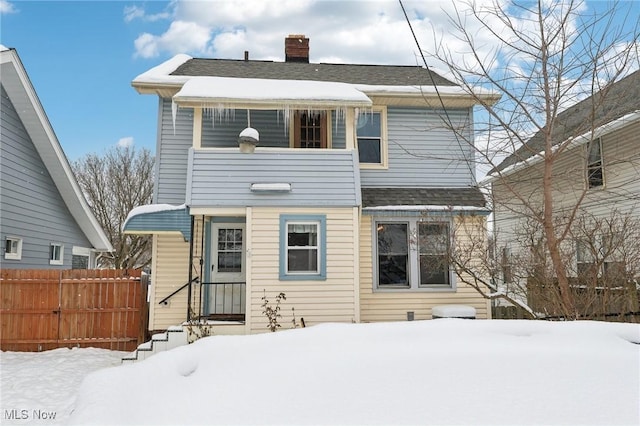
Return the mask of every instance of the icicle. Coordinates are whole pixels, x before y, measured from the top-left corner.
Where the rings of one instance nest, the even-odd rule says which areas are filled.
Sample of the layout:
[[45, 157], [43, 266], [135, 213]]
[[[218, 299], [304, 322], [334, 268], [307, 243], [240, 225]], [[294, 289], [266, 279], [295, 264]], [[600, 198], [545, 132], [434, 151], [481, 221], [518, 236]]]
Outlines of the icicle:
[[247, 127], [250, 128], [251, 126], [250, 111], [251, 110], [247, 109]]
[[172, 111], [172, 115], [173, 129], [173, 133], [175, 137], [176, 126], [177, 112], [178, 106], [172, 99], [172, 107], [171, 105]]

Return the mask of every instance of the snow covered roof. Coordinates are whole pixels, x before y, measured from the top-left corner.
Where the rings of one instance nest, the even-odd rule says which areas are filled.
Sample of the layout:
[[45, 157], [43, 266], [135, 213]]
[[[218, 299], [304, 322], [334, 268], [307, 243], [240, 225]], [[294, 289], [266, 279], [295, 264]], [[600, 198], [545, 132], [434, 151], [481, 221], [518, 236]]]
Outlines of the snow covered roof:
[[130, 211], [123, 225], [123, 232], [126, 234], [136, 234], [141, 235], [146, 234], [169, 233], [179, 233], [183, 235], [185, 241], [189, 241], [191, 237], [190, 220], [191, 222], [189, 211], [185, 204], [180, 205], [160, 204], [151, 204], [137, 207]]
[[345, 83], [293, 80], [254, 79], [221, 77], [192, 77], [185, 83], [177, 94], [173, 96], [173, 101], [180, 106], [221, 107], [231, 104], [272, 104], [280, 106], [292, 106], [308, 108], [334, 106], [368, 107], [373, 103], [367, 96], [352, 85]]
[[[456, 106], [466, 107], [474, 103], [474, 97], [467, 93], [459, 86], [443, 77], [436, 72], [419, 66], [308, 63], [194, 58], [187, 55], [178, 55], [138, 76], [133, 80], [132, 85], [140, 94], [156, 94], [163, 97], [171, 97], [186, 83], [195, 78], [211, 77], [239, 79], [243, 81], [253, 80], [314, 82], [343, 83], [351, 92], [358, 91], [368, 96], [404, 97], [420, 99], [423, 105], [426, 96], [438, 94], [452, 101], [457, 100]], [[482, 97], [485, 102], [494, 102], [499, 98], [499, 94], [481, 89], [474, 89], [474, 95]], [[311, 94], [301, 94], [308, 100]], [[260, 92], [253, 91], [254, 99]]]

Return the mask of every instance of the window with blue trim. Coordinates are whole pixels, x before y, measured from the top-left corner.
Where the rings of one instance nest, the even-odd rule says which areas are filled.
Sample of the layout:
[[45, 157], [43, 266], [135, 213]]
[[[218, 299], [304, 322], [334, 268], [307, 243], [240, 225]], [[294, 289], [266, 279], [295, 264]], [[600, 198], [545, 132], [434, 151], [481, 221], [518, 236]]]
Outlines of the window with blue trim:
[[326, 217], [322, 215], [280, 215], [280, 280], [322, 280], [326, 278]]

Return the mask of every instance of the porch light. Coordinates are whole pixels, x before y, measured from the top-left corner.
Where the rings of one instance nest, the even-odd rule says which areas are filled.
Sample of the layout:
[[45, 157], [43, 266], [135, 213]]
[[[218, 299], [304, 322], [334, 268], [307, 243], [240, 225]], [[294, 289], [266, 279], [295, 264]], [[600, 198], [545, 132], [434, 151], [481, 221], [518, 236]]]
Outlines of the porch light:
[[251, 186], [251, 192], [291, 192], [291, 183], [252, 183]]
[[255, 150], [255, 148], [259, 141], [259, 134], [257, 130], [251, 127], [247, 127], [240, 133], [238, 141], [239, 145], [240, 151], [244, 153], [253, 153]]

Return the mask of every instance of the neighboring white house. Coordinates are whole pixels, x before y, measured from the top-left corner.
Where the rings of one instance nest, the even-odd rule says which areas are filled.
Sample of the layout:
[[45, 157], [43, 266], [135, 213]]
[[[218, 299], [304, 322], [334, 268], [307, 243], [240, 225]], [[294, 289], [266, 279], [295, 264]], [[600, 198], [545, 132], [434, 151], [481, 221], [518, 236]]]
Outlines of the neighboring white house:
[[[606, 87], [601, 91], [558, 114], [554, 136], [554, 145], [570, 142], [555, 162], [552, 177], [553, 197], [555, 205], [554, 215], [558, 218], [569, 217], [574, 207], [580, 205], [575, 214], [575, 223], [562, 244], [562, 252], [566, 259], [569, 276], [577, 278], [581, 286], [585, 283], [580, 274], [588, 273], [599, 279], [614, 271], [635, 275], [638, 271], [638, 257], [623, 248], [629, 246], [634, 240], [631, 225], [624, 232], [620, 226], [621, 218], [628, 218], [640, 225], [640, 70]], [[526, 233], [532, 234], [531, 221], [527, 214], [528, 207], [513, 194], [519, 194], [529, 205], [542, 211], [542, 189], [544, 140], [540, 131], [513, 154], [508, 157], [489, 174], [494, 203], [494, 227], [496, 238], [496, 247], [505, 263], [505, 271], [510, 270], [509, 257], [526, 254], [532, 247], [522, 242]], [[596, 225], [604, 219], [608, 220], [609, 226]], [[504, 278], [509, 283], [512, 273]]]
[[0, 269], [94, 268], [98, 253], [113, 251], [112, 246], [91, 211], [76, 181], [69, 164], [15, 49], [10, 49], [0, 46], [1, 105], [0, 112], [0, 238], [2, 242], [2, 251], [0, 255]]
[[[266, 319], [262, 313], [263, 296], [273, 304], [279, 292], [287, 294], [282, 306], [283, 323], [296, 318], [306, 323], [391, 321], [431, 318], [434, 305], [461, 304], [473, 307], [478, 318], [490, 318], [489, 304], [475, 290], [459, 281], [447, 258], [448, 247], [465, 243], [471, 234], [481, 235], [489, 211], [474, 178], [474, 147], [459, 145], [441, 109], [444, 104], [455, 127], [472, 130], [474, 99], [453, 83], [423, 67], [405, 66], [309, 63], [309, 38], [294, 34], [285, 39], [285, 62], [248, 60], [203, 59], [180, 55], [135, 78], [132, 85], [139, 93], [159, 96], [159, 120], [154, 205], [132, 211], [124, 232], [153, 234], [153, 250], [150, 329], [161, 330], [184, 321], [190, 309], [192, 316], [239, 321], [234, 328], [228, 327], [215, 333], [249, 333], [266, 331]], [[496, 101], [496, 94], [481, 95], [486, 102]]]

